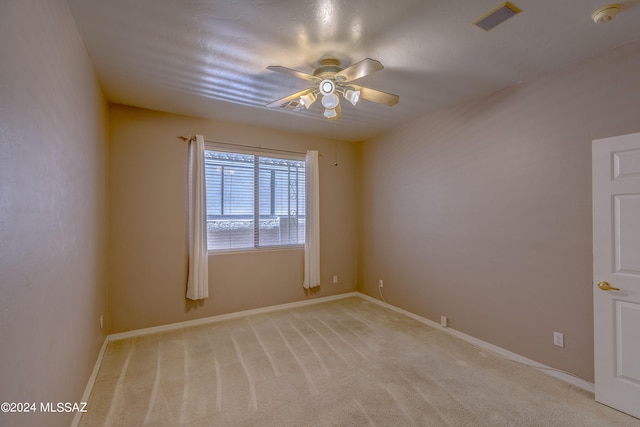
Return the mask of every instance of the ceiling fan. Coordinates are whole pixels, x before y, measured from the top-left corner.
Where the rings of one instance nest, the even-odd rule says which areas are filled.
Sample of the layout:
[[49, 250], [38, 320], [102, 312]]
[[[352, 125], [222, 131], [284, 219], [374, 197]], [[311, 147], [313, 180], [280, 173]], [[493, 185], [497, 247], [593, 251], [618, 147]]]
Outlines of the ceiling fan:
[[312, 86], [303, 90], [269, 103], [267, 107], [278, 107], [298, 111], [304, 107], [309, 109], [316, 100], [318, 95], [322, 95], [321, 103], [325, 110], [323, 116], [329, 119], [335, 120], [341, 117], [341, 110], [339, 94], [355, 106], [360, 98], [392, 107], [399, 102], [399, 96], [381, 91], [353, 84], [352, 82], [384, 68], [379, 61], [368, 58], [363, 60], [344, 69], [340, 65], [340, 61], [334, 58], [325, 58], [320, 61], [320, 66], [311, 74], [280, 66], [268, 66], [267, 69], [300, 78], [311, 82]]

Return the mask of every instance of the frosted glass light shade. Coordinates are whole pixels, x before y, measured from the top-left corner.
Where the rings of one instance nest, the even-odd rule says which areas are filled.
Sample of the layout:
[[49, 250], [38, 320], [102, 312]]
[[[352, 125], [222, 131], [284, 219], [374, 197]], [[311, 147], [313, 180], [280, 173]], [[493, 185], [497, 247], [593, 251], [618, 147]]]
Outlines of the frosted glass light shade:
[[322, 99], [322, 105], [327, 109], [335, 109], [337, 106], [339, 102], [339, 98], [338, 97], [335, 93], [332, 93], [328, 95], [324, 95]]
[[337, 116], [335, 109], [330, 109], [326, 108], [324, 113], [324, 117], [329, 118], [333, 118]]
[[360, 91], [355, 90], [351, 89], [346, 89], [343, 96], [355, 106], [357, 103], [359, 99], [360, 95]]
[[312, 92], [307, 94], [300, 97], [300, 102], [304, 105], [306, 109], [309, 109], [311, 105], [315, 102], [316, 98], [316, 95]]

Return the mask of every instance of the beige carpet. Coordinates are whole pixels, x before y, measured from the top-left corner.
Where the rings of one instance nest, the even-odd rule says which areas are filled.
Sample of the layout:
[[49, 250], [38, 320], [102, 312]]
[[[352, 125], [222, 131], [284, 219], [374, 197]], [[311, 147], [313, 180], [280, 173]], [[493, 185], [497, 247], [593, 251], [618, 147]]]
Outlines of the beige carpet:
[[113, 342], [109, 344], [88, 404], [88, 411], [81, 420], [81, 426], [355, 426], [363, 425], [384, 426], [640, 426], [640, 421], [595, 402], [591, 394], [533, 369], [483, 351], [447, 334], [400, 314], [357, 297], [340, 300]]

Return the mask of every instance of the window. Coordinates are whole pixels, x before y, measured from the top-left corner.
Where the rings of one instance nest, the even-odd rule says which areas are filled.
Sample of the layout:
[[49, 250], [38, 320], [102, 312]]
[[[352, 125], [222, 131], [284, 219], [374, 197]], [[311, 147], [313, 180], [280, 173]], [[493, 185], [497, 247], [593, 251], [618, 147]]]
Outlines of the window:
[[304, 245], [305, 237], [305, 159], [293, 159], [232, 152], [205, 150], [205, 165], [208, 250], [235, 250], [239, 249]]

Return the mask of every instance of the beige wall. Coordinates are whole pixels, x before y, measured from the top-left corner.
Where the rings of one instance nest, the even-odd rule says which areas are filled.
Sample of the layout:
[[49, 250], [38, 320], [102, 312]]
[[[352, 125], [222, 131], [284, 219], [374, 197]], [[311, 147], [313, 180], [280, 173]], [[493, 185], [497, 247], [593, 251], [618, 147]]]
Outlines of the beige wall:
[[[591, 215], [591, 140], [640, 130], [640, 43], [636, 43], [459, 107], [420, 119], [361, 145], [362, 237], [360, 248], [360, 290], [377, 298], [376, 280], [385, 279], [384, 293], [388, 302], [438, 322], [442, 314], [450, 318], [450, 327], [535, 360], [576, 374], [593, 382], [593, 361]], [[564, 332], [566, 348], [553, 347], [552, 332]]]
[[[109, 172], [110, 204], [110, 282], [109, 286], [110, 332], [114, 333], [198, 318], [354, 291], [357, 285], [356, 191], [356, 144], [338, 142], [339, 167], [334, 166], [336, 147], [335, 141], [237, 124], [191, 118], [112, 104], [110, 111], [110, 168]], [[308, 148], [320, 151], [321, 255], [321, 285], [319, 291], [306, 295], [302, 287], [303, 271], [303, 249], [258, 251], [209, 256], [210, 272], [210, 297], [199, 304], [185, 299], [187, 266], [186, 227], [186, 183], [187, 143], [177, 139], [177, 135], [191, 135], [201, 133], [206, 139], [305, 152]], [[339, 284], [332, 284], [333, 274], [339, 275]]]
[[[80, 401], [106, 332], [99, 329], [99, 317], [106, 309], [106, 181], [107, 107], [66, 2], [62, 0], [32, 1], [0, 2], [0, 402], [75, 402]], [[69, 426], [74, 414], [0, 414], [0, 426], [25, 425]]]

